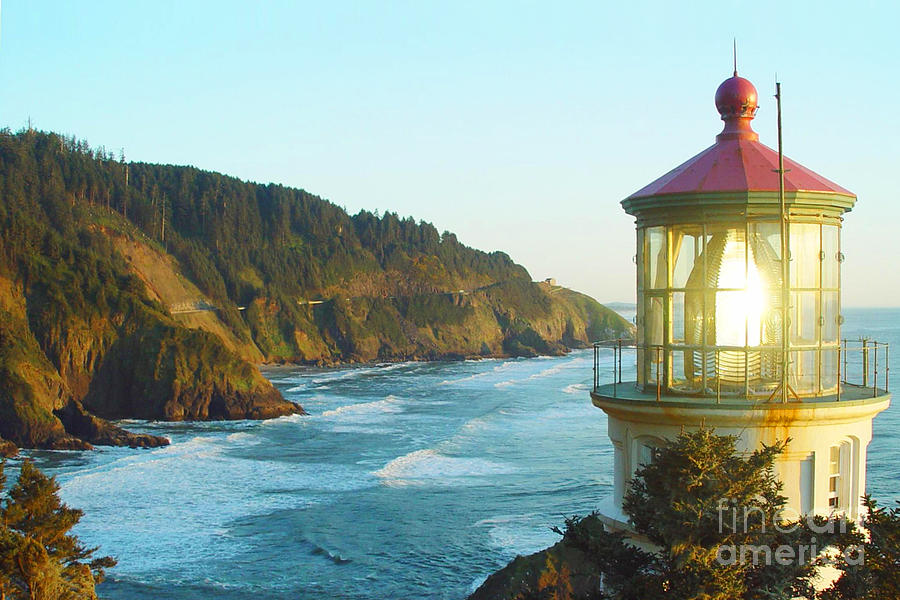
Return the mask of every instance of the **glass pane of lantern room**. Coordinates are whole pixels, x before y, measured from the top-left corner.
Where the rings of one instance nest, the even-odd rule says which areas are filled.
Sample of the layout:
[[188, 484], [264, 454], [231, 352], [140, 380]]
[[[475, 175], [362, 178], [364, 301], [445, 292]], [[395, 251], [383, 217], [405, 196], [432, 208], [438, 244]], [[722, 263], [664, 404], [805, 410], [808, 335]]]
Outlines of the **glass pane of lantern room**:
[[822, 363], [822, 392], [827, 393], [834, 393], [836, 389], [838, 376], [838, 352], [836, 349], [830, 350], [827, 349], [822, 351], [821, 357]]
[[781, 342], [784, 336], [781, 325], [782, 315], [781, 306], [783, 302], [782, 289], [782, 270], [784, 266], [781, 261], [781, 223], [770, 221], [749, 223], [749, 242], [751, 253], [750, 267], [758, 273], [760, 311], [759, 332], [750, 332], [751, 338], [759, 339], [759, 345], [771, 348], [761, 354], [762, 375], [764, 379], [773, 380], [779, 376], [781, 360], [780, 356]]
[[776, 261], [780, 261], [781, 253], [781, 241], [780, 232], [781, 226], [779, 222], [751, 222], [749, 226], [751, 245], [755, 259], [760, 264]]
[[839, 296], [839, 292], [833, 291], [824, 292], [823, 290], [822, 295], [822, 344], [837, 344], [839, 335], [838, 330], [839, 316], [838, 312]]
[[757, 222], [749, 224], [749, 244], [751, 251], [750, 269], [748, 273], [751, 293], [755, 283], [759, 286], [762, 306], [760, 341], [761, 345], [780, 345], [781, 333], [782, 276], [780, 223], [772, 222]]
[[[637, 276], [637, 289], [639, 293], [646, 287], [646, 271], [645, 258], [646, 254], [644, 229], [637, 229], [637, 239], [635, 260]], [[641, 306], [639, 299], [638, 306]]]
[[671, 351], [672, 363], [672, 376], [671, 389], [677, 393], [696, 393], [701, 391], [702, 375], [699, 370], [702, 368], [699, 351], [674, 349]]
[[646, 308], [644, 326], [644, 338], [646, 346], [658, 345], [662, 345], [663, 341], [663, 298], [656, 296], [646, 297]]
[[649, 258], [648, 284], [647, 288], [658, 289], [665, 289], [667, 285], [667, 279], [666, 242], [665, 227], [651, 227], [646, 229], [648, 258]]
[[820, 224], [791, 223], [789, 228], [790, 244], [790, 262], [791, 288], [819, 288], [820, 252]]
[[706, 266], [705, 282], [710, 288], [723, 289], [743, 289], [746, 269], [745, 258], [746, 247], [744, 226], [738, 227], [709, 227], [709, 236], [705, 244], [704, 258], [699, 266]]
[[[718, 291], [715, 296], [715, 346], [745, 346], [747, 339], [747, 320], [748, 312], [746, 295], [744, 291]], [[754, 323], [754, 333], [758, 331], [758, 317]], [[750, 345], [759, 345], [757, 336]]]
[[649, 296], [645, 291], [643, 339], [645, 349], [642, 353], [644, 378], [643, 383], [655, 385], [657, 375], [663, 355], [660, 351], [663, 340], [664, 329], [663, 310], [664, 305], [663, 298], [659, 296]]
[[699, 263], [702, 246], [702, 228], [694, 226], [687, 227], [673, 227], [672, 234], [673, 277], [672, 288], [681, 289], [688, 287], [697, 288], [702, 288], [702, 273], [698, 270], [697, 274], [691, 279], [695, 264]]
[[819, 293], [814, 291], [803, 291], [799, 292], [792, 292], [791, 313], [791, 346], [813, 346], [818, 344], [818, 307]]
[[672, 326], [671, 337], [672, 344], [681, 344], [685, 343], [685, 292], [673, 292], [671, 296], [671, 315], [670, 317]]
[[822, 275], [822, 287], [825, 289], [837, 289], [839, 285], [840, 252], [839, 245], [839, 228], [836, 226], [824, 225], [822, 228], [822, 250], [823, 254]]
[[[644, 333], [645, 329], [644, 325], [646, 321], [644, 314], [646, 307], [643, 291], [637, 291], [637, 300], [635, 320], [636, 326], [637, 364], [637, 380], [640, 385], [646, 382], [646, 365], [644, 361], [645, 354], [643, 348], [645, 338]], [[638, 265], [642, 264], [638, 261]]]
[[819, 355], [817, 350], [808, 350], [804, 351], [795, 351], [790, 353], [790, 362], [789, 381], [793, 390], [799, 395], [804, 396], [814, 395], [819, 392], [818, 385], [818, 361]]

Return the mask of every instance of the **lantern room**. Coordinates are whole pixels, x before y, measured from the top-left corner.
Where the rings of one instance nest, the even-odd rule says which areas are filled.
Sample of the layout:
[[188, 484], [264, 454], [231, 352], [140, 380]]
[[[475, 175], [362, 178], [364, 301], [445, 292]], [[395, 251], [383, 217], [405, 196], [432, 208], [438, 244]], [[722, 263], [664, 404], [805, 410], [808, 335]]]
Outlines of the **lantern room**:
[[[623, 200], [623, 209], [636, 220], [636, 332], [633, 346], [622, 340], [595, 343], [592, 403], [608, 414], [608, 434], [614, 448], [614, 490], [600, 509], [601, 517], [613, 528], [628, 530], [627, 518], [622, 512], [622, 498], [635, 471], [652, 457], [652, 449], [686, 428], [713, 427], [718, 434], [738, 436], [738, 448], [745, 452], [790, 439], [787, 450], [774, 465], [790, 508], [800, 514], [842, 512], [855, 519], [861, 515], [860, 497], [865, 491], [866, 453], [874, 417], [889, 406], [887, 345], [862, 339], [857, 345], [841, 339], [841, 226], [856, 202], [855, 194], [762, 144], [751, 125], [758, 108], [758, 92], [751, 82], [735, 74], [717, 88], [714, 104], [724, 125], [713, 145]], [[623, 356], [632, 351], [635, 357], [634, 381], [623, 380]]]
[[786, 159], [782, 185], [778, 153], [761, 144], [750, 124], [757, 111], [757, 91], [748, 80], [734, 75], [719, 86], [714, 99], [725, 126], [713, 146], [622, 201], [624, 209], [637, 219], [637, 385], [643, 389], [660, 387], [662, 393], [753, 398], [787, 395], [794, 398], [830, 395], [836, 393], [840, 321], [840, 229], [843, 214], [854, 206], [854, 194]]

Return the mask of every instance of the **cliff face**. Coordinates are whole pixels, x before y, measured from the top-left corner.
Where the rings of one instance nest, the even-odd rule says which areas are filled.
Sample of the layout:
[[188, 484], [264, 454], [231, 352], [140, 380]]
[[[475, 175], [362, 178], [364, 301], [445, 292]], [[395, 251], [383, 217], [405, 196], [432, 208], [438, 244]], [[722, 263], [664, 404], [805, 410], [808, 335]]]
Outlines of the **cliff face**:
[[299, 407], [285, 402], [281, 395], [254, 367], [227, 349], [218, 338], [208, 332], [169, 325], [158, 324], [151, 329], [144, 329], [120, 338], [92, 379], [83, 404], [90, 410], [111, 418], [159, 419], [172, 421], [203, 420], [265, 419], [300, 412]]
[[603, 338], [630, 336], [631, 325], [586, 296], [558, 287], [532, 283], [526, 270], [501, 252], [486, 253], [461, 245], [453, 234], [439, 232], [427, 223], [364, 212], [351, 216], [337, 206], [300, 190], [253, 184], [187, 167], [124, 163], [73, 139], [31, 131], [14, 134], [0, 131], [0, 437], [23, 447], [85, 448], [94, 443], [145, 446], [167, 443], [164, 439], [129, 434], [103, 419], [260, 419], [301, 412], [260, 375], [255, 362], [288, 362], [327, 364], [365, 361], [558, 354]]
[[285, 401], [256, 368], [233, 354], [212, 334], [178, 326], [167, 317], [139, 305], [124, 313], [112, 311], [104, 317], [87, 320], [67, 314], [62, 304], [52, 303], [43, 306], [38, 291], [30, 297], [23, 288], [0, 276], [0, 438], [5, 438], [5, 455], [13, 451], [8, 445], [57, 449], [88, 449], [93, 444], [148, 447], [168, 444], [164, 438], [129, 433], [103, 419], [130, 417], [171, 420], [221, 418], [267, 418], [301, 411], [300, 407]]
[[[487, 356], [533, 356], [543, 354], [563, 354], [571, 348], [585, 347], [595, 340], [630, 336], [631, 328], [621, 317], [588, 297], [568, 289], [523, 281], [508, 281], [473, 290], [394, 297], [338, 297], [322, 303], [297, 309], [262, 299], [257, 300], [247, 311], [247, 318], [259, 347], [272, 359], [330, 364], [349, 361], [410, 360]], [[287, 320], [284, 314], [289, 311], [300, 315]]]

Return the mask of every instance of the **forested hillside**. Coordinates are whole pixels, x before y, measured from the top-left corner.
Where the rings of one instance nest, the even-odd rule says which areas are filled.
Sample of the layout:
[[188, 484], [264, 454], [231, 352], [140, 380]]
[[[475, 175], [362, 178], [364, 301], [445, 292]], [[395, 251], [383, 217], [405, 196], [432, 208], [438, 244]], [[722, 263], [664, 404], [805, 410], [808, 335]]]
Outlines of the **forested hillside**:
[[126, 434], [94, 416], [176, 419], [263, 418], [301, 410], [283, 399], [251, 363], [285, 361], [325, 364], [358, 361], [558, 353], [598, 338], [629, 335], [630, 325], [589, 298], [566, 289], [532, 283], [526, 270], [501, 252], [485, 253], [462, 245], [451, 232], [439, 233], [432, 224], [365, 212], [350, 216], [343, 209], [304, 191], [276, 185], [260, 185], [188, 167], [132, 163], [72, 138], [29, 130], [13, 134], [0, 131], [0, 435], [20, 445], [77, 447], [86, 441], [150, 445], [160, 441]]

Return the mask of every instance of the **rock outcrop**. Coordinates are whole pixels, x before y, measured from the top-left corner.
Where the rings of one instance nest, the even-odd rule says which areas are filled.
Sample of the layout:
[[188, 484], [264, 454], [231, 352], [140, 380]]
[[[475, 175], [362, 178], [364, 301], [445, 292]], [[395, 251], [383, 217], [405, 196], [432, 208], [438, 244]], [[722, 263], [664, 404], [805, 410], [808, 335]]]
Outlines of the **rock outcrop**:
[[0, 457], [6, 458], [16, 456], [18, 449], [15, 444], [7, 440], [0, 438]]
[[125, 430], [103, 419], [97, 417], [86, 411], [80, 402], [73, 400], [63, 408], [54, 413], [63, 424], [67, 432], [81, 440], [93, 445], [122, 446], [148, 448], [169, 445], [169, 440], [163, 437], [146, 434], [136, 434]]
[[[595, 598], [600, 587], [601, 574], [596, 557], [590, 556], [568, 538], [564, 538], [551, 547], [527, 556], [518, 556], [503, 568], [489, 576], [477, 590], [467, 600], [519, 600], [523, 598]], [[602, 527], [596, 516], [589, 516], [582, 521], [579, 527]]]
[[111, 348], [109, 354], [95, 374], [84, 400], [86, 409], [107, 418], [132, 418], [174, 421], [203, 420], [267, 419], [292, 414], [305, 414], [300, 406], [285, 400], [275, 387], [260, 374], [259, 370], [224, 347], [216, 336], [201, 330], [192, 330], [176, 326], [159, 325], [118, 340]]

